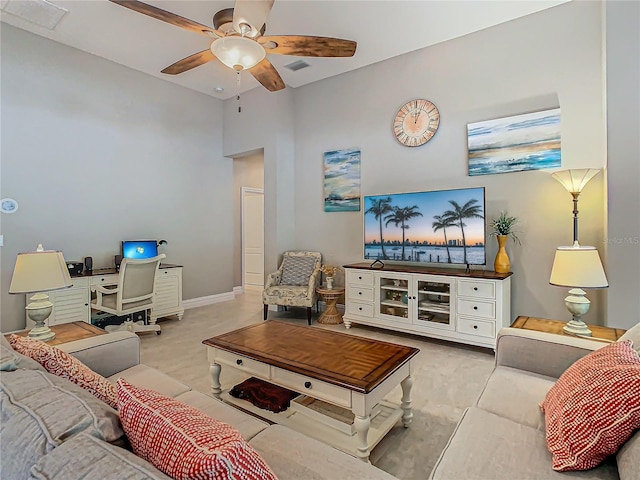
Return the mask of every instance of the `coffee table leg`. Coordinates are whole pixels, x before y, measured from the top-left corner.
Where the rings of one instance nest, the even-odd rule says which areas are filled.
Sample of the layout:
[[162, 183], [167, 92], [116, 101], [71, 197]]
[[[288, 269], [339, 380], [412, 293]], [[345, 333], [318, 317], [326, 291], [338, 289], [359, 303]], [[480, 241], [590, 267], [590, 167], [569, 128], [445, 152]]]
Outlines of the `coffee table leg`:
[[212, 383], [211, 390], [215, 397], [219, 398], [222, 390], [221, 387], [220, 380], [221, 364], [211, 363], [209, 368], [209, 372], [212, 379]]
[[359, 459], [368, 463], [370, 463], [369, 456], [370, 452], [367, 439], [370, 426], [370, 415], [364, 416], [355, 415], [354, 424], [356, 431], [358, 446], [356, 454]]
[[403, 391], [402, 398], [401, 407], [403, 411], [402, 420], [404, 427], [407, 428], [412, 421], [413, 415], [411, 407], [411, 402], [410, 395], [413, 382], [412, 377], [408, 375], [401, 383], [402, 393]]

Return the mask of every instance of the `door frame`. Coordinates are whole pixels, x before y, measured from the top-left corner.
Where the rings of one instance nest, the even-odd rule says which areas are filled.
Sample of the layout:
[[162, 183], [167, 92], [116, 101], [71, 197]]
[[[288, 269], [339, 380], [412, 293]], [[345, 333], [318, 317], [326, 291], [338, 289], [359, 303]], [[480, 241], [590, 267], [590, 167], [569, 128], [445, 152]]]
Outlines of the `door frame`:
[[[245, 279], [245, 258], [244, 254], [245, 238], [245, 196], [247, 193], [260, 194], [263, 196], [263, 206], [264, 204], [264, 189], [249, 187], [241, 187], [241, 262], [241, 279], [243, 292], [246, 288]], [[264, 226], [263, 228], [263, 273], [264, 271]], [[262, 213], [264, 225], [264, 208]], [[263, 285], [264, 283], [264, 275], [263, 277]]]

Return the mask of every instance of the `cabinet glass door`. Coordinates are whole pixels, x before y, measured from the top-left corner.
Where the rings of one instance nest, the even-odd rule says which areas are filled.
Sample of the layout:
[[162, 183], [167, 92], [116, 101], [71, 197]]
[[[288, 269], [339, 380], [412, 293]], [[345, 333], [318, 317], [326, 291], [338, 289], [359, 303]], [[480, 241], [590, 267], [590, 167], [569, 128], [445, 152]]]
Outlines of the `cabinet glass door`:
[[379, 314], [384, 317], [398, 321], [409, 322], [409, 277], [391, 277], [380, 276], [379, 282], [378, 303]]
[[426, 325], [449, 329], [453, 329], [453, 313], [451, 310], [452, 283], [443, 280], [433, 281], [419, 279], [417, 282], [417, 315], [415, 323], [419, 325]]

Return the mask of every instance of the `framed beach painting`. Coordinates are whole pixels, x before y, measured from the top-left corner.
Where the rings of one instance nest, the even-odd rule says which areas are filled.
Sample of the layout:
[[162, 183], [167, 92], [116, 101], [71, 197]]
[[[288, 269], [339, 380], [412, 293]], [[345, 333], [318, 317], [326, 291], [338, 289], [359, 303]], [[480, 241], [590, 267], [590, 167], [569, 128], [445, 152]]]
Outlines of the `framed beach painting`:
[[560, 108], [547, 110], [473, 123], [468, 124], [468, 175], [471, 176], [561, 167], [561, 145]]
[[360, 149], [356, 148], [337, 150], [324, 153], [324, 212], [360, 211], [360, 177], [361, 155]]

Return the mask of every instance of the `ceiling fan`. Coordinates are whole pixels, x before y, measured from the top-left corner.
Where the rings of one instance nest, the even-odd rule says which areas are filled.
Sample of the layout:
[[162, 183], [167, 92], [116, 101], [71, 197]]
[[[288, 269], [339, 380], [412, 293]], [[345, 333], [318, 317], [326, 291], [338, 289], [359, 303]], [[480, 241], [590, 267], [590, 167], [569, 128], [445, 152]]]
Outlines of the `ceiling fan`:
[[248, 70], [257, 81], [270, 91], [277, 91], [285, 88], [285, 84], [276, 69], [266, 57], [267, 53], [286, 55], [316, 57], [350, 57], [355, 54], [356, 42], [349, 40], [326, 37], [290, 35], [264, 36], [267, 18], [275, 0], [236, 0], [234, 8], [229, 8], [218, 11], [213, 17], [213, 28], [201, 24], [175, 14], [136, 0], [109, 0], [112, 2], [137, 12], [188, 30], [213, 38], [210, 48], [186, 57], [163, 69], [162, 73], [173, 75], [182, 73], [216, 59], [236, 71]]

